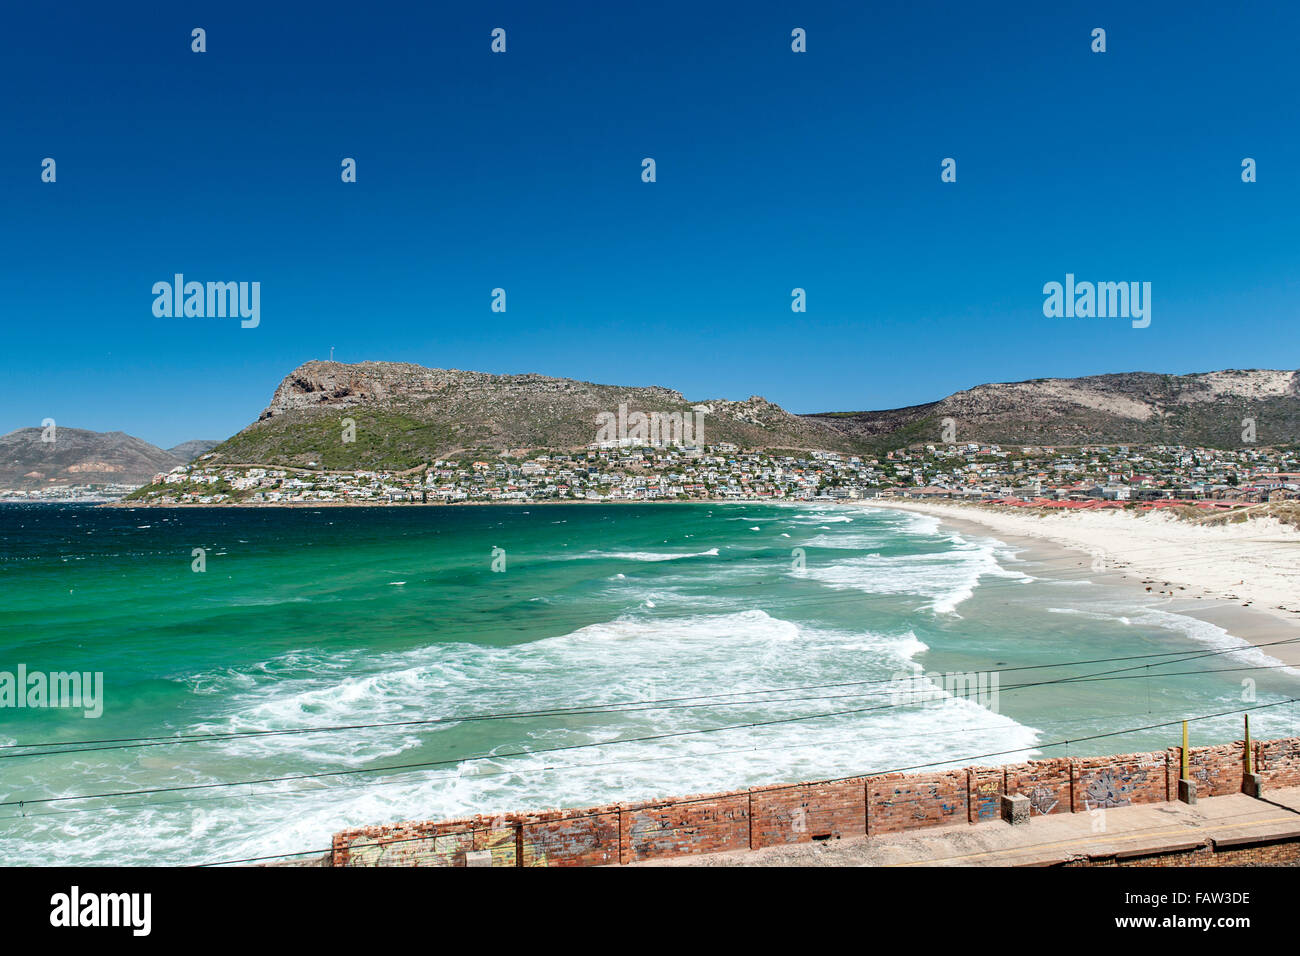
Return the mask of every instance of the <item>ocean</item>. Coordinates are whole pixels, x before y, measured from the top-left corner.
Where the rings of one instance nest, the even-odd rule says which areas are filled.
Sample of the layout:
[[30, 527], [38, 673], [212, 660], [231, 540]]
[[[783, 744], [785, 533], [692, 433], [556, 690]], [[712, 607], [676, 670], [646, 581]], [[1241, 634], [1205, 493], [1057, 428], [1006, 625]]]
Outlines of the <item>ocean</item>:
[[[993, 537], [957, 532], [926, 515], [846, 506], [721, 504], [242, 509], [134, 509], [60, 505], [0, 505], [0, 673], [101, 672], [102, 716], [88, 719], [80, 709], [0, 706], [0, 859], [9, 864], [192, 864], [325, 851], [333, 832], [348, 826], [614, 802], [869, 773], [1162, 748], [1178, 742], [1179, 727], [1134, 728], [1252, 706], [1252, 733], [1261, 738], [1294, 734], [1297, 706], [1266, 706], [1298, 694], [1300, 676], [1216, 627], [1094, 580], [1085, 556], [1032, 557]], [[1241, 715], [1193, 722], [1196, 745], [1240, 738]]]

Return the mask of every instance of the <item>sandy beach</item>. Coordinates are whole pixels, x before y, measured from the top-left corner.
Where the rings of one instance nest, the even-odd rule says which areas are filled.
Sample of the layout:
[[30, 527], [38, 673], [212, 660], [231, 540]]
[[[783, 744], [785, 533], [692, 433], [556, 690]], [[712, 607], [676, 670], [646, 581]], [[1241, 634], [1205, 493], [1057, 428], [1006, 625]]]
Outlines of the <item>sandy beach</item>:
[[[1060, 513], [1042, 516], [968, 504], [895, 500], [862, 502], [857, 506], [893, 508], [931, 515], [966, 533], [989, 534], [1024, 550], [1024, 556], [1053, 576], [1085, 578], [1133, 590], [1135, 601], [1158, 600], [1163, 609], [1208, 621], [1257, 646], [1300, 638], [1300, 532], [1270, 517], [1219, 526], [1195, 525], [1158, 512], [1139, 514], [1116, 510]], [[1286, 664], [1300, 667], [1300, 642], [1264, 647], [1264, 652]]]

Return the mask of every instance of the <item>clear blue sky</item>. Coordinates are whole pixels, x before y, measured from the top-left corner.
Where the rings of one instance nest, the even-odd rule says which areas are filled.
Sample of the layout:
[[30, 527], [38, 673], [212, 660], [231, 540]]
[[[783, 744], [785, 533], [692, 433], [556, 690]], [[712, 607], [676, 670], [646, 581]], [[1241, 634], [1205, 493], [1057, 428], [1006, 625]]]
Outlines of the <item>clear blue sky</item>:
[[[1300, 160], [1297, 3], [694, 3], [261, 3], [6, 4], [0, 16], [0, 296], [4, 336], [2, 432], [53, 417], [63, 426], [124, 430], [165, 446], [193, 437], [223, 438], [255, 419], [283, 375], [310, 358], [394, 360], [503, 373], [532, 371], [608, 383], [675, 387], [692, 399], [762, 395], [796, 412], [883, 408], [928, 401], [982, 382], [1134, 370], [1171, 372], [1299, 365]], [[1123, 319], [1044, 319], [1042, 285], [1070, 271], [1081, 279], [1152, 282], [1152, 325], [1136, 331]], [[229, 319], [155, 319], [151, 286], [179, 272], [194, 280], [262, 282], [261, 326], [250, 330]], [[358, 183], [340, 182], [341, 158], [357, 158]], [[808, 312], [790, 312], [791, 288], [807, 289]], [[189, 52], [194, 26], [206, 28], [208, 53]], [[790, 52], [792, 28], [807, 29], [808, 53]], [[957, 159], [958, 182], [940, 183], [942, 158]], [[492, 288], [507, 289], [508, 312], [489, 311]], [[490, 53], [490, 31], [507, 29], [507, 53]], [[57, 159], [57, 183], [40, 182], [41, 159]], [[1258, 160], [1258, 183], [1240, 182], [1245, 156]], [[1092, 28], [1107, 29], [1107, 53], [1090, 52]], [[658, 182], [641, 183], [641, 159], [656, 158]]]

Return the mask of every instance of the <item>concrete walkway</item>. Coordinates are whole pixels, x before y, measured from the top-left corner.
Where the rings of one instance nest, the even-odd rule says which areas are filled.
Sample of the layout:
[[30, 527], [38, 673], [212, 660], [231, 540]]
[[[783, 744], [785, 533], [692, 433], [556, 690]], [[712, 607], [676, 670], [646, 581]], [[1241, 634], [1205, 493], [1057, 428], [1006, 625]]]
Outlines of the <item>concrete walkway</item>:
[[703, 855], [644, 862], [638, 866], [803, 866], [993, 866], [1048, 865], [1091, 856], [1129, 857], [1191, 849], [1213, 841], [1222, 846], [1265, 839], [1300, 839], [1300, 787], [1266, 792], [1263, 800], [1240, 794], [1201, 799], [1195, 806], [1179, 803], [1146, 804], [1098, 811], [1033, 817], [1029, 824], [1014, 827], [1001, 821], [939, 827], [918, 831]]

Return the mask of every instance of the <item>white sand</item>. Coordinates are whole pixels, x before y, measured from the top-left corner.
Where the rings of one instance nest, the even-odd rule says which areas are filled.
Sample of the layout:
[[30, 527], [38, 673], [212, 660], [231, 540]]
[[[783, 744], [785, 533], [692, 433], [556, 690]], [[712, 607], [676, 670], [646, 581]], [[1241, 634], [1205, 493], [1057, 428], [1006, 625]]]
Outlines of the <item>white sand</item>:
[[[1071, 511], [1042, 515], [963, 504], [888, 499], [860, 503], [867, 507], [886, 507], [919, 512], [960, 523], [975, 522], [997, 536], [1046, 543], [1085, 553], [1061, 573], [1120, 572], [1153, 596], [1166, 595], [1179, 601], [1177, 611], [1216, 621], [1233, 633], [1254, 643], [1286, 636], [1300, 623], [1300, 531], [1271, 518], [1255, 518], [1245, 522], [1214, 526], [1195, 525], [1154, 510], [1141, 514], [1117, 510]], [[1282, 659], [1295, 659], [1295, 653], [1270, 652]], [[1262, 612], [1269, 617], [1261, 622], [1257, 612]]]

